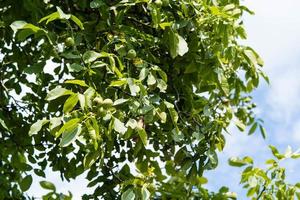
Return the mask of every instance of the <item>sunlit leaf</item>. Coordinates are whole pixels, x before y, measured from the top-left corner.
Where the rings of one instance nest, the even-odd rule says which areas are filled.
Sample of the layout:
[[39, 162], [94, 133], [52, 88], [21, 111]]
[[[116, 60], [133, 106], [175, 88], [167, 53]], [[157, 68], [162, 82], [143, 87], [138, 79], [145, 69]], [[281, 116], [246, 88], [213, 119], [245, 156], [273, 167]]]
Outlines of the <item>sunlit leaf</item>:
[[58, 144], [62, 147], [65, 147], [69, 145], [74, 141], [75, 141], [81, 132], [81, 125], [79, 124], [78, 126], [73, 128], [74, 129], [67, 129], [63, 132], [61, 140], [62, 141]]
[[49, 120], [45, 119], [41, 119], [43, 120], [39, 120], [33, 124], [31, 126], [28, 135], [29, 133], [29, 136], [35, 135], [36, 134], [41, 130], [42, 126], [49, 122]]

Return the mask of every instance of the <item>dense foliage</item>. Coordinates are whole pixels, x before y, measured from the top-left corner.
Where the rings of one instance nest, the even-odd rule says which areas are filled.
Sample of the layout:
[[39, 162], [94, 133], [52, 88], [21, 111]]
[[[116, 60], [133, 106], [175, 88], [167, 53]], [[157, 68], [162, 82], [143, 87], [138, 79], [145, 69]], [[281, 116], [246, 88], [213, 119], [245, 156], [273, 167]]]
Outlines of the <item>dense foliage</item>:
[[252, 48], [238, 44], [238, 40], [247, 38], [241, 18], [243, 13], [252, 13], [237, 0], [155, 0], [124, 0], [120, 1], [100, 0], [87, 1], [77, 0], [56, 1], [52, 0], [0, 0], [1, 66], [0, 83], [0, 135], [0, 199], [12, 198], [16, 199], [24, 197], [23, 192], [28, 190], [32, 181], [32, 173], [45, 178], [44, 169], [48, 167], [55, 171], [60, 171], [62, 179], [70, 180], [87, 171], [88, 187], [95, 187], [95, 193], [84, 195], [85, 199], [100, 197], [104, 199], [150, 199], [191, 199], [195, 198], [212, 199], [226, 199], [233, 195], [224, 188], [217, 194], [210, 194], [201, 186], [208, 181], [202, 176], [204, 170], [214, 169], [218, 163], [216, 151], [222, 151], [225, 144], [224, 136], [230, 123], [235, 123], [242, 132], [249, 125], [251, 134], [259, 127], [264, 137], [265, 133], [260, 120], [256, 119], [252, 109], [256, 106], [252, 102], [249, 93], [258, 86], [260, 77], [267, 79], [261, 70], [262, 60]]

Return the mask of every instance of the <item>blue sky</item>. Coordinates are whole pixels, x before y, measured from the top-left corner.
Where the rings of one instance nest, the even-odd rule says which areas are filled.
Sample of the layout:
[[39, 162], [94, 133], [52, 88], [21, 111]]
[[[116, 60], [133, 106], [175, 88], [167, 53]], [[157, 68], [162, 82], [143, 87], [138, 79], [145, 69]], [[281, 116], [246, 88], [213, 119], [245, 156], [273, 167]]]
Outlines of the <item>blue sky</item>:
[[[300, 69], [299, 65], [300, 61], [300, 1], [294, 0], [247, 0], [243, 3], [256, 13], [254, 16], [245, 16], [245, 24], [248, 35], [248, 40], [243, 42], [257, 50], [265, 62], [264, 70], [269, 75], [271, 82], [270, 86], [264, 83], [253, 93], [254, 99], [258, 106], [257, 115], [264, 119], [266, 128], [268, 133], [268, 138], [264, 141], [259, 133], [251, 136], [241, 133], [234, 128], [230, 129], [232, 134], [227, 136], [227, 143], [223, 152], [219, 154], [220, 163], [217, 169], [206, 174], [209, 181], [208, 188], [215, 189], [225, 185], [238, 193], [238, 199], [247, 199], [239, 183], [241, 170], [228, 166], [227, 159], [233, 156], [244, 156], [248, 155], [253, 157], [258, 166], [264, 166], [263, 161], [270, 158], [271, 154], [267, 146], [270, 144], [277, 146], [283, 152], [289, 144], [295, 150], [300, 148]], [[298, 172], [300, 160], [293, 160], [282, 163], [287, 169], [287, 177], [290, 182], [300, 181], [300, 173]]]
[[[300, 67], [298, 66], [300, 62], [300, 1], [296, 0], [246, 0], [242, 2], [257, 14], [253, 16], [246, 16], [244, 21], [248, 35], [248, 40], [242, 42], [257, 50], [265, 62], [264, 70], [269, 76], [271, 81], [271, 85], [261, 84], [260, 88], [253, 93], [254, 99], [258, 106], [257, 115], [265, 120], [265, 124], [268, 134], [268, 138], [264, 141], [259, 133], [251, 136], [241, 133], [234, 128], [231, 129], [231, 135], [226, 136], [227, 142], [224, 152], [220, 153], [220, 163], [217, 169], [206, 173], [206, 177], [209, 179], [208, 188], [214, 190], [224, 185], [229, 187], [234, 191], [238, 193], [238, 199], [246, 199], [240, 185], [238, 184], [241, 170], [227, 165], [227, 158], [234, 156], [244, 156], [248, 155], [254, 157], [256, 163], [261, 167], [264, 160], [270, 157], [270, 153], [268, 149], [268, 144], [272, 144], [278, 147], [282, 152], [289, 144], [295, 149], [300, 148]], [[65, 192], [69, 190], [73, 193], [75, 199], [80, 199], [80, 196], [89, 191], [86, 187], [87, 181], [82, 177], [75, 181], [62, 183], [58, 173], [49, 172], [47, 174], [47, 180], [57, 183], [58, 191]], [[300, 181], [300, 173], [298, 172], [300, 161], [295, 160], [283, 164], [287, 167], [287, 177], [291, 182]], [[39, 187], [38, 182], [43, 179], [35, 179], [33, 185], [28, 193], [37, 197], [47, 193]]]

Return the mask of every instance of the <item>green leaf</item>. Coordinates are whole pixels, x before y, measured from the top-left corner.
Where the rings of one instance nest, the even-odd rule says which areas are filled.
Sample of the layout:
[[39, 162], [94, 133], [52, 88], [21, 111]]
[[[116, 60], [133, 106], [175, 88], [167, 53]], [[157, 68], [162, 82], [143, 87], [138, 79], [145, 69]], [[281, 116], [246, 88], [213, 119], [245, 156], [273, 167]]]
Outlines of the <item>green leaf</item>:
[[73, 92], [64, 88], [57, 86], [59, 87], [57, 87], [50, 91], [49, 92], [46, 97], [45, 100], [50, 101], [65, 95], [69, 95], [74, 93]]
[[73, 119], [72, 119], [66, 122], [61, 128], [55, 135], [56, 139], [58, 137], [64, 132], [68, 130], [71, 130], [78, 126], [78, 124], [80, 121], [80, 119], [79, 118], [75, 118]]
[[179, 117], [178, 119], [178, 114], [174, 108], [168, 108], [170, 115], [171, 118], [175, 126], [177, 124]]
[[84, 110], [86, 102], [85, 104], [85, 96], [79, 93], [78, 94], [77, 93], [78, 97], [81, 109]]
[[28, 175], [24, 178], [23, 178], [19, 184], [21, 189], [23, 192], [27, 191], [30, 187], [32, 183], [33, 180], [31, 175]]
[[67, 80], [63, 83], [69, 84], [73, 84], [78, 85], [85, 87], [89, 87], [85, 82], [84, 80], [79, 80], [73, 79], [75, 80]]
[[17, 34], [17, 40], [19, 41], [23, 41], [28, 37], [33, 34], [35, 33], [31, 30], [29, 29], [23, 29], [25, 30], [20, 30]]
[[118, 119], [117, 118], [113, 118], [114, 122], [114, 123], [113, 127], [116, 132], [123, 134], [127, 131], [127, 127], [125, 126], [123, 122], [122, 122]]
[[156, 6], [154, 5], [156, 4], [149, 4], [149, 8], [153, 24], [154, 28], [158, 28], [158, 26], [160, 22], [161, 18], [160, 9]]
[[204, 184], [208, 183], [208, 182], [207, 178], [203, 177], [199, 177], [197, 178], [200, 184]]
[[81, 65], [77, 63], [74, 63], [69, 66], [68, 67], [69, 71], [72, 72], [79, 72], [85, 69], [84, 68], [82, 65]]
[[254, 64], [257, 64], [257, 62], [255, 54], [254, 55], [253, 51], [249, 50], [245, 49], [247, 50], [244, 50], [244, 53], [248, 59], [248, 60]]
[[248, 183], [251, 188], [253, 188], [257, 186], [258, 182], [256, 177], [254, 176], [250, 176], [248, 179]]
[[40, 181], [40, 186], [45, 189], [48, 190], [56, 191], [56, 188], [54, 184], [50, 182], [46, 181]]
[[250, 188], [247, 193], [247, 197], [249, 197], [253, 196], [256, 192], [256, 188]]
[[61, 122], [61, 117], [54, 117], [50, 119], [49, 129], [51, 130], [61, 125], [62, 121]]
[[100, 61], [95, 61], [91, 66], [91, 68], [101, 68], [107, 66], [108, 64], [104, 62]]
[[87, 107], [91, 108], [92, 106], [92, 101], [95, 94], [95, 90], [91, 87], [89, 87], [84, 93], [85, 99], [85, 103], [86, 107]]
[[133, 190], [133, 188], [131, 188], [127, 189], [123, 194], [122, 193], [121, 200], [135, 200], [135, 194]]
[[155, 84], [156, 83], [156, 79], [153, 75], [152, 73], [149, 73], [147, 80], [147, 85], [150, 86]]
[[47, 24], [52, 21], [59, 19], [60, 19], [60, 16], [58, 12], [55, 12], [51, 14], [42, 18], [39, 22], [40, 23], [46, 20], [47, 20], [46, 23]]
[[148, 75], [149, 71], [149, 69], [148, 69], [144, 67], [144, 68], [141, 69], [139, 76], [139, 80], [143, 81]]
[[261, 125], [259, 125], [260, 131], [262, 135], [263, 138], [266, 139], [266, 132], [265, 128]]
[[291, 158], [296, 159], [300, 158], [300, 154], [298, 153], [293, 153], [291, 156]]
[[273, 156], [274, 156], [278, 159], [280, 160], [286, 157], [284, 155], [279, 153], [279, 152], [275, 146], [269, 145], [270, 150], [271, 149]]
[[178, 118], [179, 120], [178, 114], [175, 109], [173, 104], [170, 103], [166, 101], [164, 101], [164, 103], [168, 109], [169, 111], [170, 116], [174, 125], [177, 126]]
[[117, 78], [122, 78], [123, 76], [123, 75], [120, 71], [116, 66], [115, 61], [113, 56], [109, 55], [108, 58], [109, 58], [110, 66], [111, 70], [119, 77]]
[[68, 146], [69, 145], [74, 141], [75, 141], [81, 132], [81, 125], [79, 124], [78, 126], [72, 129], [68, 129], [63, 132], [60, 144], [59, 145], [59, 146], [64, 147]]
[[41, 129], [43, 125], [44, 125], [50, 121], [46, 119], [41, 119], [43, 120], [39, 120], [33, 124], [32, 125], [30, 128], [28, 135], [29, 133], [29, 137], [30, 136], [37, 134]]
[[46, 176], [44, 171], [40, 169], [34, 169], [34, 173], [38, 176], [43, 177], [45, 178]]
[[171, 31], [170, 30], [168, 35], [169, 39], [169, 43], [170, 53], [172, 58], [176, 58], [178, 55], [182, 56], [187, 53], [189, 49], [188, 50], [188, 45], [186, 41], [185, 41], [183, 37], [181, 37], [178, 33]]
[[59, 18], [62, 19], [66, 19], [66, 20], [70, 19], [71, 15], [69, 14], [65, 14], [57, 5], [56, 10], [57, 8], [57, 13], [59, 14]]
[[115, 81], [112, 81], [109, 86], [114, 86], [119, 87], [124, 85], [127, 84], [127, 79], [123, 78]]
[[24, 72], [28, 74], [38, 74], [42, 72], [45, 65], [45, 63], [43, 62], [39, 62], [41, 63], [35, 63], [31, 66], [25, 68], [23, 71]]
[[84, 160], [83, 162], [84, 166], [85, 169], [89, 169], [98, 159], [100, 156], [101, 155], [99, 151], [94, 151], [96, 152], [90, 152], [85, 155]]
[[120, 57], [115, 56], [115, 57], [117, 60], [120, 70], [121, 71], [123, 71], [125, 67], [124, 66], [122, 62], [119, 58]]
[[140, 128], [138, 128], [138, 132], [139, 136], [140, 137], [142, 142], [144, 146], [147, 146], [148, 141], [147, 138], [147, 134], [145, 130], [146, 129]]
[[5, 122], [3, 121], [5, 120], [0, 119], [0, 124], [4, 129], [9, 130]]
[[288, 148], [287, 146], [286, 150], [284, 154], [285, 158], [287, 158], [291, 157], [293, 152], [292, 153], [292, 149], [290, 145], [288, 145]]
[[207, 151], [207, 154], [209, 161], [205, 167], [209, 170], [211, 169], [215, 169], [217, 167], [218, 163], [218, 157], [216, 152], [214, 152], [216, 151], [211, 149]]
[[13, 31], [16, 32], [20, 29], [21, 29], [27, 24], [29, 24], [27, 22], [23, 21], [19, 20], [21, 21], [14, 21], [10, 26]]
[[90, 7], [94, 9], [95, 8], [99, 8], [104, 5], [106, 4], [101, 0], [94, 0], [90, 2]]
[[257, 128], [257, 124], [258, 126], [257, 122], [255, 122], [250, 129], [248, 133], [248, 135], [252, 135], [256, 130]]
[[73, 109], [76, 105], [77, 104], [79, 99], [78, 100], [78, 95], [76, 94], [72, 94], [65, 102], [63, 108], [63, 112], [66, 113], [67, 113], [73, 110]]
[[131, 129], [135, 129], [137, 126], [138, 125], [136, 120], [134, 119], [129, 119], [127, 123], [126, 122], [126, 127], [130, 127]]
[[248, 47], [248, 48], [244, 50], [244, 53], [248, 62], [254, 64], [254, 65], [259, 64], [257, 65], [263, 66], [264, 64], [263, 60], [259, 57], [259, 56], [253, 49]]
[[170, 22], [162, 22], [164, 23], [160, 23], [159, 25], [161, 29], [165, 30], [167, 26], [168, 27], [171, 27], [172, 25], [172, 23]]
[[244, 131], [246, 129], [246, 125], [241, 121], [237, 119], [235, 122], [236, 126], [240, 129], [238, 130]]
[[83, 23], [75, 16], [73, 15], [72, 14], [70, 19], [82, 30], [84, 30], [84, 28]]
[[145, 184], [142, 188], [142, 200], [149, 200], [151, 195], [147, 188], [146, 189]]
[[219, 83], [217, 84], [219, 84], [222, 91], [226, 96], [228, 96], [230, 92], [230, 88], [226, 77], [225, 77], [223, 73], [219, 73], [221, 74], [218, 74], [218, 79]]
[[122, 99], [116, 99], [118, 100], [114, 101], [113, 106], [121, 105], [122, 104], [126, 102], [128, 102], [129, 99], [125, 99], [121, 98]]
[[22, 29], [28, 29], [34, 33], [36, 33], [40, 30], [42, 29], [32, 24], [29, 23], [25, 25]]
[[164, 112], [157, 112], [158, 115], [162, 123], [166, 123], [167, 119], [167, 114]]
[[140, 87], [136, 84], [135, 85], [134, 79], [130, 78], [127, 78], [128, 85], [130, 90], [130, 92], [132, 96], [136, 96], [139, 91], [140, 91]]
[[184, 38], [177, 34], [178, 40], [179, 40], [178, 45], [178, 55], [182, 56], [186, 53], [187, 53], [189, 49], [188, 50], [188, 45], [186, 41], [185, 42]]
[[90, 63], [101, 57], [101, 54], [94, 51], [86, 51], [83, 55], [83, 61], [86, 63]]
[[241, 167], [249, 164], [253, 164], [253, 159], [250, 157], [247, 156], [245, 157], [242, 159], [241, 159], [237, 157], [233, 157], [228, 160], [229, 165], [236, 167]]

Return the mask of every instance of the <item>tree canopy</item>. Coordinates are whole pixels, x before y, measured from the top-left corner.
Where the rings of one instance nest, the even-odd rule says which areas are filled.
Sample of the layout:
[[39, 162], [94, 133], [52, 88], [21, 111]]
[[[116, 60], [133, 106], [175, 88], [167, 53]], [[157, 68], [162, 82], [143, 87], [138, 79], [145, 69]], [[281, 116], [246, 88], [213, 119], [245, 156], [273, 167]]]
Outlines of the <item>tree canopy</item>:
[[[61, 178], [70, 181], [86, 171], [89, 182], [88, 187], [95, 187], [94, 193], [84, 195], [84, 199], [178, 199], [225, 199], [235, 197], [224, 188], [217, 193], [210, 193], [202, 186], [208, 181], [203, 176], [203, 171], [213, 169], [218, 165], [217, 151], [222, 151], [228, 126], [233, 122], [243, 132], [249, 127], [249, 134], [253, 134], [258, 128], [265, 138], [265, 132], [261, 120], [256, 117], [253, 111], [255, 107], [250, 94], [258, 85], [261, 77], [268, 81], [262, 70], [263, 61], [251, 47], [242, 45], [238, 42], [247, 36], [243, 26], [242, 15], [251, 11], [237, 0], [120, 0], [116, 1], [106, 0], [81, 1], [77, 0], [56, 1], [52, 0], [23, 0], [18, 2], [11, 0], [0, 0], [0, 7], [0, 56], [1, 60], [0, 87], [0, 199], [14, 199], [25, 198], [24, 192], [28, 190], [32, 182], [32, 174], [46, 178], [44, 171], [47, 167], [61, 173]], [[45, 199], [55, 193], [55, 186], [48, 182], [42, 182], [41, 187], [52, 190]]]

